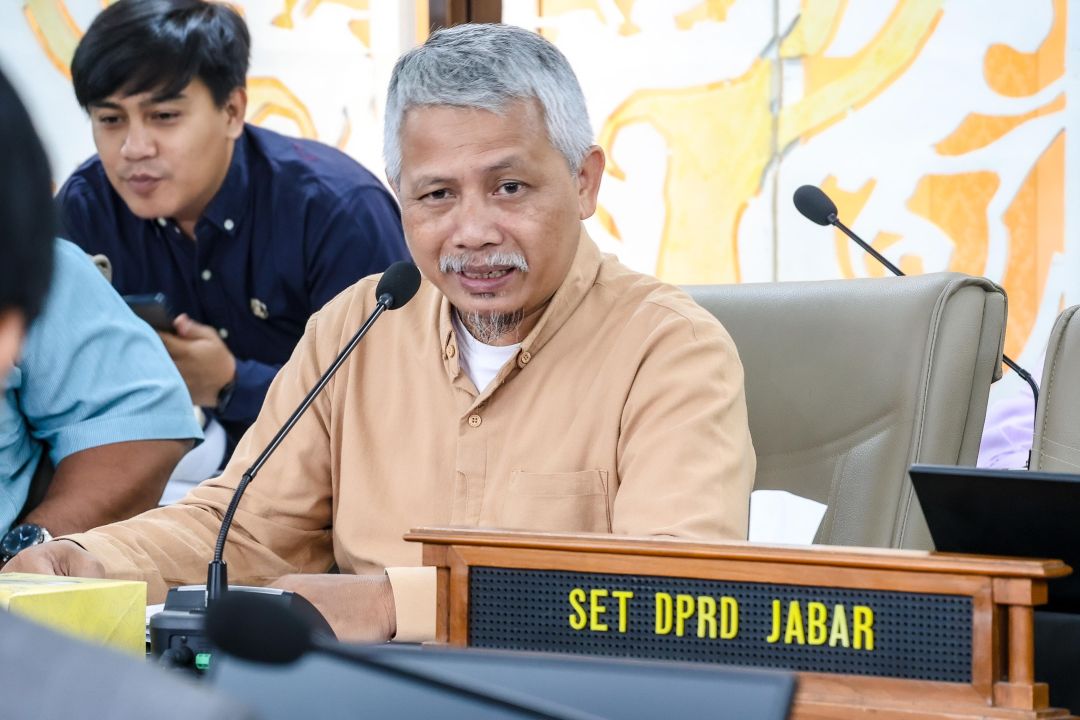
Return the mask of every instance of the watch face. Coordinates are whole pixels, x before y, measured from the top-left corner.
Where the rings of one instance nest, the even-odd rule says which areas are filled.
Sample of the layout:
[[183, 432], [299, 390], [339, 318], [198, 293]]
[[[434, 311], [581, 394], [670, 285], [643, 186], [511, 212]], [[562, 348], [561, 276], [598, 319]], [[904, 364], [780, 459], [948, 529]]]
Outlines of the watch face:
[[26, 548], [38, 544], [42, 541], [43, 531], [40, 526], [29, 523], [25, 523], [12, 528], [0, 541], [0, 555], [11, 557]]

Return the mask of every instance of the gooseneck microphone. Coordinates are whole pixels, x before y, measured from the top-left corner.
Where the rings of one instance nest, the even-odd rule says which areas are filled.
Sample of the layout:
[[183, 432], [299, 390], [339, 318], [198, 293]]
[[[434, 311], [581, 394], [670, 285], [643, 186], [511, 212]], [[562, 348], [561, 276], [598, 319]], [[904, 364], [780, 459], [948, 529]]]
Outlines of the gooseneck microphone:
[[894, 274], [902, 277], [904, 273], [870, 245], [862, 240], [839, 220], [836, 206], [830, 198], [816, 186], [805, 185], [798, 188], [795, 192], [793, 198], [794, 203], [799, 212], [812, 221], [823, 226], [834, 225], [860, 246]]
[[[820, 188], [810, 185], [803, 185], [796, 190], [793, 196], [793, 202], [799, 212], [814, 223], [824, 226], [834, 225], [888, 269], [896, 276], [904, 276], [905, 274], [875, 249], [856, 235], [839, 220], [836, 205]], [[1038, 386], [1030, 374], [1009, 357], [1003, 353], [1002, 362], [1011, 369], [1028, 384], [1032, 391], [1035, 407], [1038, 408]]]
[[393, 264], [385, 271], [376, 287], [377, 304], [375, 309], [311, 390], [246, 472], [242, 476], [223, 518], [212, 561], [209, 563], [206, 589], [208, 605], [220, 599], [228, 588], [227, 569], [223, 556], [226, 539], [239, 503], [246, 489], [262, 467], [329, 381], [384, 311], [398, 308], [409, 302], [420, 286], [420, 274], [414, 263], [402, 261]]
[[[389, 267], [378, 282], [375, 293], [377, 302], [374, 310], [250, 467], [242, 476], [223, 517], [212, 560], [209, 564], [206, 588], [191, 586], [170, 589], [163, 611], [150, 618], [149, 629], [152, 651], [163, 664], [206, 670], [214, 647], [203, 638], [206, 609], [221, 601], [228, 592], [227, 568], [223, 556], [227, 536], [239, 503], [246, 489], [269, 458], [383, 312], [403, 306], [416, 294], [420, 284], [420, 273], [412, 262], [398, 262]], [[332, 637], [332, 630], [316, 608], [300, 595], [268, 588], [244, 588], [245, 594], [258, 594], [273, 602], [290, 606], [304, 615], [312, 628]], [[280, 642], [275, 633], [271, 641]]]
[[425, 687], [429, 687], [491, 707], [513, 711], [515, 716], [521, 715], [549, 720], [599, 720], [596, 715], [580, 711], [539, 697], [454, 677], [450, 677], [402, 666], [376, 647], [345, 645], [311, 631], [310, 626], [288, 608], [266, 596], [246, 593], [229, 593], [209, 608], [206, 620], [206, 631], [215, 646], [243, 660], [278, 665], [294, 663], [310, 651], [319, 652], [368, 669], [383, 675], [397, 678]]

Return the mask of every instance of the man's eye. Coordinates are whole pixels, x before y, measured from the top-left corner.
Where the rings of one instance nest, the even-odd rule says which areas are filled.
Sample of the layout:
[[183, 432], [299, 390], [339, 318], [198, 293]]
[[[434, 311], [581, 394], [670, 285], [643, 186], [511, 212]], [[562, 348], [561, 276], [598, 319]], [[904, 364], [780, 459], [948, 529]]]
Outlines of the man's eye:
[[153, 115], [157, 120], [164, 121], [169, 121], [174, 120], [179, 117], [180, 114], [177, 112], [160, 112]]
[[448, 198], [448, 191], [444, 189], [440, 189], [430, 192], [424, 196], [426, 199], [437, 200], [442, 200]]
[[113, 125], [119, 123], [120, 119], [118, 116], [98, 116], [97, 121], [99, 124], [106, 125]]
[[510, 195], [517, 194], [522, 188], [522, 184], [518, 182], [507, 182], [500, 185], [500, 190], [505, 194]]

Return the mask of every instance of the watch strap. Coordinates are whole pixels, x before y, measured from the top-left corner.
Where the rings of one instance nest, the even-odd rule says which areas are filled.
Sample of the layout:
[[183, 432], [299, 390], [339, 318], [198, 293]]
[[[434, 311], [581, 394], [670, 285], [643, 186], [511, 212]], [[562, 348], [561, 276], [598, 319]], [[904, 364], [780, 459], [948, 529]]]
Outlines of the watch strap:
[[222, 413], [227, 407], [234, 393], [236, 384], [234, 379], [222, 387], [218, 394], [215, 410], [218, 414]]

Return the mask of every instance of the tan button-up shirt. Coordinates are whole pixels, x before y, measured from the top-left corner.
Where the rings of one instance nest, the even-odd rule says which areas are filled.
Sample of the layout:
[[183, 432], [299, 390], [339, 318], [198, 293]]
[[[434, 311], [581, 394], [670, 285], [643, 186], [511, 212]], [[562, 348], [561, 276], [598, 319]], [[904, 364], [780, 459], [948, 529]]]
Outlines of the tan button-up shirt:
[[[386, 567], [420, 565], [421, 547], [401, 540], [412, 526], [451, 525], [719, 539], [745, 538], [755, 462], [746, 413], [742, 369], [733, 342], [722, 326], [678, 289], [632, 271], [599, 250], [583, 232], [569, 274], [518, 351], [481, 394], [460, 367], [450, 305], [426, 280], [411, 303], [382, 317], [250, 485], [236, 515], [225, 554], [233, 584], [264, 584], [291, 572], [325, 573], [335, 562], [343, 573], [381, 572]], [[374, 308], [376, 278], [365, 278], [313, 315], [300, 343], [271, 386], [261, 414], [241, 442], [224, 474], [197, 487], [181, 503], [73, 537], [103, 562], [110, 575], [148, 580], [151, 601], [162, 598], [167, 585], [203, 583], [223, 512], [240, 477]], [[415, 598], [417, 573], [391, 574], [401, 636], [414, 637], [413, 618], [433, 617], [430, 578], [422, 601]]]

